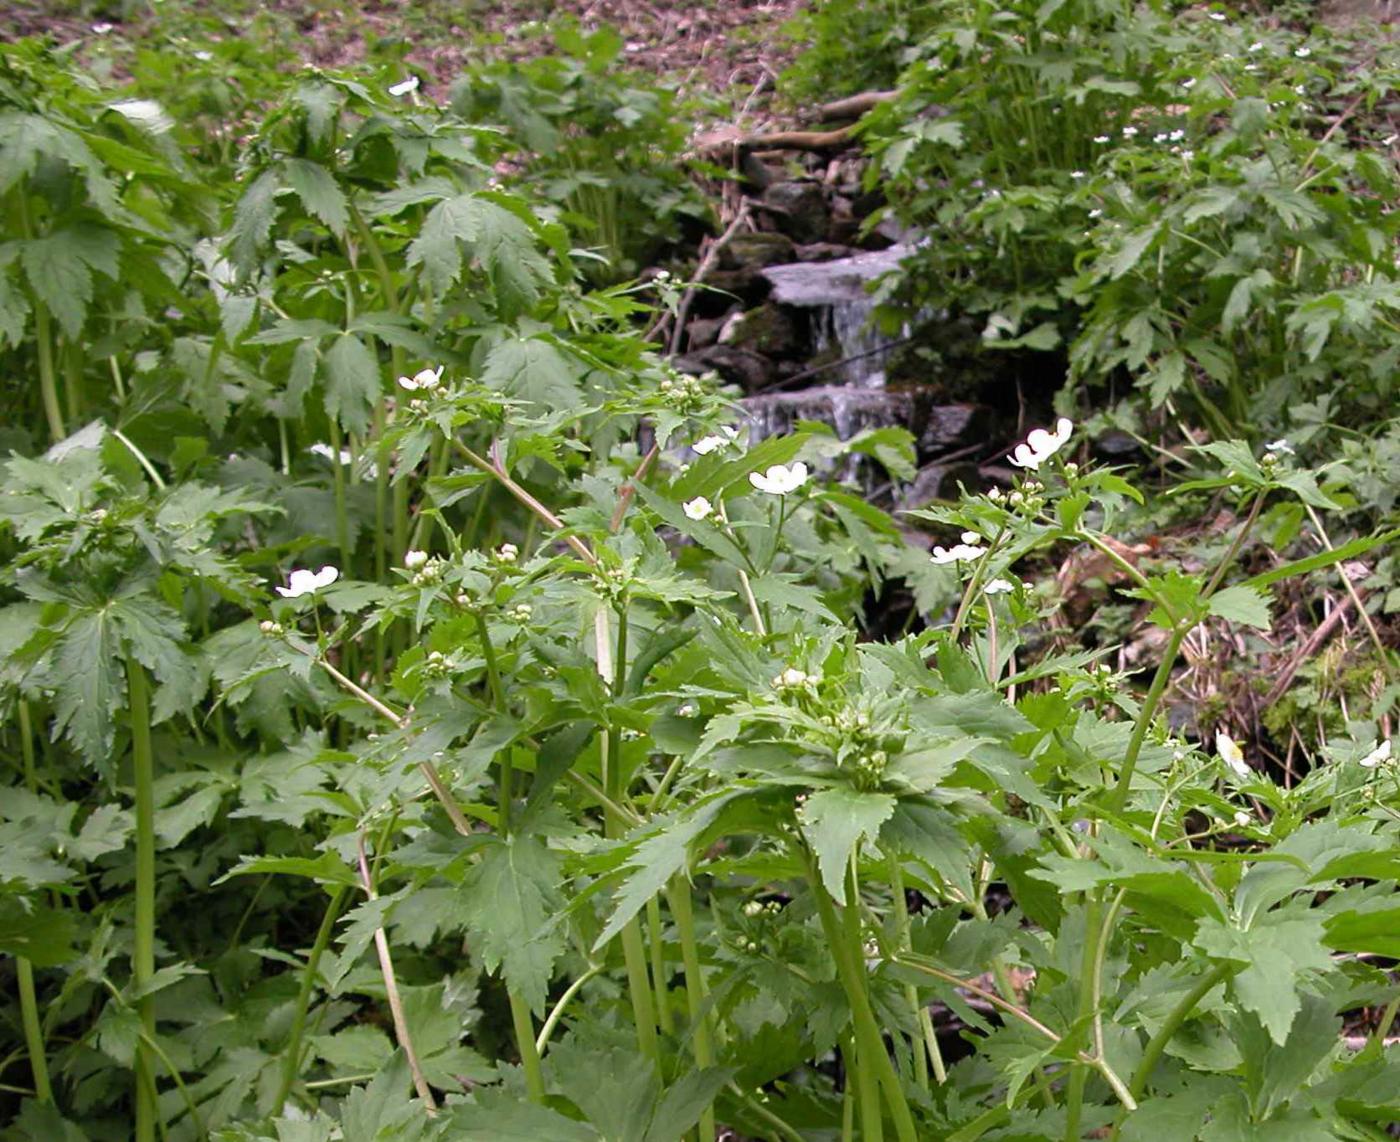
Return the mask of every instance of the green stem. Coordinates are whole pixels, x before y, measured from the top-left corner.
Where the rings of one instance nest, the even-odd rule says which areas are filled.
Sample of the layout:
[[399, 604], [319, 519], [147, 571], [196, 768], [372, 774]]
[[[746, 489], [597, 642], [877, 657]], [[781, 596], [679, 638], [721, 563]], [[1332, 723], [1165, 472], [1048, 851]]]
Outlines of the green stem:
[[[842, 910], [845, 923], [838, 919], [834, 902], [826, 889], [809, 851], [803, 849], [802, 856], [807, 867], [807, 875], [826, 937], [833, 951], [838, 974], [850, 1005], [859, 1065], [862, 1070], [871, 1068], [884, 1092], [900, 1142], [917, 1142], [917, 1131], [897, 1075], [882, 1038], [869, 997], [865, 975], [863, 943], [861, 939], [858, 901], [855, 896], [854, 875], [848, 890], [852, 897]], [[872, 1139], [880, 1139], [882, 1130], [877, 1113], [875, 1123], [868, 1122], [863, 1112], [862, 1130]]]
[[25, 956], [16, 956], [16, 964], [23, 1030], [37, 1099], [41, 1103], [51, 1103], [53, 1099], [47, 1063], [44, 1038], [39, 1016], [32, 962]]
[[[155, 843], [154, 763], [150, 732], [149, 683], [143, 666], [133, 658], [127, 658], [127, 672], [135, 798], [136, 854], [132, 980], [134, 989], [142, 991], [154, 977], [155, 913]], [[154, 1074], [148, 1047], [138, 1042], [136, 1054], [136, 1142], [154, 1142], [158, 1110], [153, 1092]], [[136, 1004], [142, 1028], [147, 1038], [155, 1038], [154, 996], [143, 994]]]
[[[1101, 925], [1102, 902], [1096, 892], [1090, 892], [1086, 901], [1084, 924], [1084, 944], [1081, 955], [1077, 1019], [1077, 1024], [1082, 1025], [1095, 1017], [1094, 967], [1097, 960], [1097, 940]], [[1069, 1076], [1066, 1094], [1066, 1119], [1064, 1137], [1067, 1142], [1079, 1141], [1083, 1098], [1089, 1071], [1082, 1065], [1075, 1066]]]
[[332, 417], [329, 427], [332, 456], [331, 460], [333, 471], [337, 537], [342, 563], [342, 574], [349, 576], [352, 572], [351, 565], [351, 555], [344, 466], [340, 461], [342, 446], [342, 437], [339, 423]]
[[514, 988], [507, 990], [514, 1032], [525, 1078], [527, 1094], [532, 1102], [543, 1103], [546, 1095], [540, 1056], [537, 1046], [532, 1017], [528, 1003]]
[[[915, 1077], [921, 1087], [928, 1090], [928, 1066], [931, 1058], [936, 1078], [940, 1084], [946, 1080], [946, 1074], [925, 1004], [920, 1001], [914, 984], [906, 984], [904, 991], [918, 1030], [913, 1039]], [[896, 855], [889, 858], [890, 877], [896, 930], [895, 934], [898, 950], [902, 953], [911, 949], [910, 927], [902, 868]]]
[[1167, 687], [1175, 661], [1191, 627], [1184, 625], [1173, 630], [1144, 700], [1130, 738], [1117, 779], [1109, 794], [1107, 808], [1115, 815], [1122, 812], [1126, 804], [1140, 753], [1157, 708]]
[[[23, 1031], [37, 1098], [40, 1103], [49, 1103], [53, 1101], [44, 1040], [31, 961], [27, 957], [17, 956], [16, 962]], [[28, 700], [19, 699], [19, 727], [21, 739], [21, 753], [26, 788], [32, 793], [37, 790], [37, 774], [31, 721]]]
[[[1135, 1100], [1140, 1099], [1146, 1089], [1152, 1074], [1166, 1047], [1196, 1007], [1213, 988], [1230, 978], [1243, 965], [1221, 962], [1204, 975], [1178, 1002], [1149, 1041], [1128, 1084], [1129, 1095]], [[1109, 1142], [1116, 1142], [1129, 1108], [1125, 1105], [1120, 1110], [1109, 1137]]]
[[655, 1000], [659, 1027], [662, 1034], [668, 1036], [674, 1033], [674, 1021], [668, 997], [669, 993], [666, 983], [666, 976], [662, 923], [659, 900], [653, 896], [647, 903], [648, 944], [650, 953], [650, 970], [655, 992]]
[[[711, 1015], [707, 1001], [707, 988], [700, 962], [692, 907], [691, 886], [683, 874], [676, 873], [666, 893], [680, 942], [686, 985], [687, 1008], [691, 1026], [692, 1048], [697, 1068], [702, 1069], [712, 1066], [714, 1061]], [[716, 1137], [714, 1112], [711, 1105], [702, 1115], [700, 1121], [700, 1137], [707, 1141]]]
[[36, 342], [41, 395], [52, 441], [56, 443], [67, 436], [59, 397], [57, 379], [53, 356], [52, 331], [47, 307], [36, 299], [34, 306], [36, 329]]
[[571, 983], [555, 1004], [546, 1019], [536, 1039], [535, 1049], [538, 1056], [542, 1056], [545, 1052], [551, 1037], [569, 1003], [586, 984], [605, 970], [605, 964], [593, 965]]
[[634, 916], [620, 933], [639, 1050], [643, 1056], [660, 1066], [660, 1051], [651, 986], [648, 975], [645, 949], [639, 922]]
[[347, 889], [346, 885], [337, 885], [332, 892], [310, 953], [303, 969], [295, 1011], [284, 1057], [282, 1078], [273, 1106], [278, 1114], [285, 1105], [300, 1069], [302, 1040], [311, 999], [316, 983], [321, 959], [330, 942]]

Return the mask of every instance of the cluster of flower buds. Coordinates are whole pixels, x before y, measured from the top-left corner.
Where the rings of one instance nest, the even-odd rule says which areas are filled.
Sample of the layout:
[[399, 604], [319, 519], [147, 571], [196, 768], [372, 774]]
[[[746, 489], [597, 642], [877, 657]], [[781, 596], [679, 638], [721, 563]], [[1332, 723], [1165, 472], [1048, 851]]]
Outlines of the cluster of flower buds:
[[452, 670], [452, 664], [446, 655], [439, 651], [430, 651], [425, 657], [422, 668], [422, 672], [426, 677], [439, 678], [448, 676]]
[[493, 558], [499, 563], [504, 564], [513, 564], [518, 560], [519, 554], [519, 549], [515, 544], [507, 542], [501, 545], [493, 554]]
[[512, 621], [522, 625], [529, 622], [532, 616], [532, 607], [527, 604], [519, 604], [509, 609], [506, 613], [506, 617]]
[[688, 376], [664, 377], [659, 384], [659, 391], [669, 404], [682, 413], [698, 411], [706, 397], [706, 387], [699, 379]]
[[815, 692], [817, 678], [795, 667], [788, 667], [774, 677], [771, 682], [774, 689], [780, 691], [799, 690], [809, 692]]
[[444, 568], [443, 562], [436, 557], [430, 556], [427, 552], [419, 550], [409, 550], [404, 557], [404, 567], [411, 573], [409, 581], [412, 586], [419, 587], [429, 586], [440, 581]]
[[264, 620], [259, 623], [259, 629], [262, 634], [269, 637], [282, 637], [285, 632], [282, 624], [271, 620]]
[[783, 910], [783, 904], [775, 899], [766, 902], [758, 900], [752, 900], [745, 904], [742, 910], [743, 914], [746, 918], [755, 919], [766, 916], [778, 916]]

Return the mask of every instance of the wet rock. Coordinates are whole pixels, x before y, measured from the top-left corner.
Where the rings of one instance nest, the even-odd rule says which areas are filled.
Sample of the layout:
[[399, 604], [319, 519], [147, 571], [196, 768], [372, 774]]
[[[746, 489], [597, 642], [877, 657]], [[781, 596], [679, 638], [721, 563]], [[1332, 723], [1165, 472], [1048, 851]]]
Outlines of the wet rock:
[[798, 347], [798, 336], [793, 320], [776, 305], [766, 303], [755, 308], [735, 314], [726, 321], [717, 338], [719, 343], [753, 351], [769, 357], [788, 355]]
[[795, 246], [796, 260], [802, 262], [824, 262], [847, 258], [856, 255], [859, 251], [853, 247], [844, 244], [831, 242], [818, 242]]
[[740, 163], [740, 171], [746, 183], [753, 188], [761, 190], [766, 188], [778, 180], [781, 176], [780, 170], [764, 162], [756, 155], [751, 152], [745, 152]]
[[691, 320], [686, 327], [687, 339], [686, 346], [690, 353], [713, 345], [718, 341], [720, 333], [726, 322], [735, 311], [731, 309], [730, 313], [715, 318], [702, 318]]
[[978, 489], [983, 484], [976, 464], [964, 462], [943, 463], [935, 462], [921, 467], [915, 478], [899, 497], [898, 506], [903, 510], [912, 510], [928, 506], [936, 501], [957, 498], [960, 486], [972, 490]]
[[675, 359], [673, 364], [682, 372], [692, 375], [700, 375], [712, 371], [718, 373], [723, 381], [738, 385], [746, 391], [761, 389], [774, 379], [773, 363], [762, 355], [734, 346], [717, 344]]
[[770, 232], [737, 233], [721, 248], [719, 259], [721, 268], [728, 270], [755, 270], [795, 261], [796, 256], [794, 242], [786, 234]]
[[759, 272], [772, 286], [772, 301], [798, 307], [813, 307], [867, 299], [866, 284], [896, 269], [911, 249], [907, 246], [892, 246], [886, 249], [823, 262], [793, 262], [789, 264], [767, 266]]
[[809, 181], [786, 181], [774, 183], [765, 189], [761, 202], [774, 216], [779, 230], [800, 242], [813, 242], [826, 240], [830, 222], [830, 210], [826, 195], [820, 183]]
[[974, 403], [934, 404], [930, 402], [916, 428], [911, 423], [911, 430], [915, 430], [920, 454], [930, 456], [987, 441], [992, 425], [992, 412], [986, 406]]
[[706, 276], [704, 284], [707, 288], [697, 290], [693, 296], [691, 311], [697, 317], [715, 317], [724, 315], [737, 304], [746, 309], [765, 300], [770, 290], [769, 284], [756, 268], [713, 271]]

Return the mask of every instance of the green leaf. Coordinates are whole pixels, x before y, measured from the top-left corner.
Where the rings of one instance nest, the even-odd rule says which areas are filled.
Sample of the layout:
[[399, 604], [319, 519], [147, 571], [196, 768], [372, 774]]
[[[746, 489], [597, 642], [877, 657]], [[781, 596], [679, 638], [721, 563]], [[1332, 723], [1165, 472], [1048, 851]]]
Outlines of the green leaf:
[[845, 786], [839, 786], [811, 794], [799, 811], [800, 824], [804, 835], [816, 855], [823, 882], [830, 895], [839, 903], [846, 904], [846, 873], [849, 860], [861, 840], [874, 838], [896, 807], [896, 798], [888, 793], [861, 792]]
[[1323, 943], [1323, 917], [1296, 910], [1288, 913], [1271, 912], [1249, 929], [1236, 928], [1209, 916], [1201, 919], [1194, 944], [1208, 955], [1246, 965], [1234, 977], [1230, 986], [1243, 1007], [1258, 1016], [1275, 1044], [1285, 1043], [1294, 1019], [1302, 1004], [1298, 989], [1313, 972], [1324, 973], [1332, 967], [1331, 954]]
[[26, 241], [21, 245], [20, 256], [26, 277], [35, 295], [54, 315], [65, 333], [73, 339], [80, 335], [94, 291], [92, 276], [94, 271], [115, 280], [118, 275], [118, 243], [114, 232], [96, 226], [82, 225], [58, 231], [47, 237]]
[[73, 944], [77, 934], [75, 922], [71, 911], [39, 905], [26, 909], [17, 898], [0, 896], [0, 954], [27, 957], [35, 967], [53, 967], [72, 961], [78, 954]]
[[1273, 568], [1248, 579], [1242, 585], [1257, 588], [1262, 588], [1276, 582], [1352, 559], [1381, 545], [1389, 543], [1400, 537], [1400, 529], [1395, 529], [1378, 536], [1360, 538], [1336, 548]]
[[360, 881], [353, 871], [340, 857], [330, 852], [324, 852], [315, 858], [289, 857], [245, 857], [233, 868], [214, 883], [219, 884], [232, 877], [242, 875], [277, 873], [310, 878], [323, 885], [337, 884], [355, 888], [360, 887]]
[[1111, 280], [1116, 280], [1124, 276], [1134, 268], [1157, 237], [1160, 229], [1159, 225], [1154, 224], [1146, 229], [1132, 233], [1128, 237], [1108, 261]]
[[459, 1106], [453, 1113], [451, 1124], [452, 1142], [602, 1142], [600, 1134], [591, 1127], [568, 1118], [546, 1107], [529, 1102], [512, 1092], [496, 1089], [478, 1090], [472, 1104]]
[[560, 908], [560, 859], [536, 839], [515, 835], [487, 845], [479, 862], [469, 872], [463, 883], [464, 915], [479, 956], [489, 972], [500, 969], [509, 988], [523, 997], [537, 1014], [543, 1011], [555, 960], [565, 950], [565, 938], [555, 921]]
[[579, 408], [584, 402], [578, 384], [578, 369], [574, 362], [552, 343], [538, 338], [524, 339], [517, 338], [499, 342], [486, 355], [480, 378], [484, 385], [507, 396], [520, 397], [536, 405], [539, 412], [567, 411]]
[[379, 363], [374, 353], [358, 338], [344, 333], [334, 341], [324, 355], [326, 378], [325, 405], [327, 413], [338, 420], [350, 432], [363, 433], [368, 427], [371, 413], [381, 394], [381, 380]]
[[231, 261], [246, 275], [252, 271], [262, 248], [266, 245], [277, 215], [277, 198], [282, 189], [276, 171], [266, 170], [247, 189], [235, 208], [234, 219], [229, 232]]
[[1236, 585], [1219, 591], [1210, 597], [1208, 604], [1209, 611], [1212, 615], [1267, 631], [1273, 627], [1269, 611], [1270, 599], [1263, 591], [1247, 585]]
[[301, 200], [307, 212], [321, 221], [338, 237], [343, 237], [348, 224], [348, 210], [345, 196], [332, 174], [319, 164], [302, 158], [287, 158], [283, 164], [283, 171], [288, 184]]
[[496, 289], [498, 302], [508, 315], [530, 307], [538, 298], [539, 284], [548, 279], [551, 267], [535, 247], [535, 237], [527, 223], [510, 210], [484, 196], [468, 194], [439, 202], [430, 210], [420, 233], [408, 248], [408, 265], [422, 265], [429, 282], [437, 292], [446, 292], [461, 276], [463, 260], [459, 243], [464, 244], [483, 266]]
[[628, 874], [617, 894], [616, 908], [594, 944], [595, 950], [604, 946], [654, 897], [663, 889], [675, 874], [688, 867], [690, 846], [714, 821], [721, 810], [742, 792], [733, 790], [714, 795], [692, 807], [685, 815], [669, 821], [639, 844], [623, 866]]
[[56, 690], [54, 701], [54, 731], [65, 732], [74, 746], [91, 765], [104, 766], [108, 761], [113, 737], [115, 715], [122, 705], [125, 691], [122, 669], [122, 645], [115, 625], [106, 609], [79, 612], [66, 625], [53, 657], [55, 670], [65, 683]]

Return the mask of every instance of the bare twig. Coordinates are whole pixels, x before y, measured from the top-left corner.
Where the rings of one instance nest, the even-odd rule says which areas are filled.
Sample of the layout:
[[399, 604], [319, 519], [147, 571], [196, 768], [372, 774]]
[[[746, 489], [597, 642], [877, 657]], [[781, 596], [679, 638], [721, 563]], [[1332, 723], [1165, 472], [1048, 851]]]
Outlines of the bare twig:
[[[403, 1008], [386, 934], [382, 926], [375, 928], [374, 938], [397, 1041], [407, 1058], [415, 1089], [430, 1116], [436, 1113], [437, 1105], [430, 1086], [425, 1077], [415, 1051]], [[369, 869], [364, 843], [363, 829], [357, 837], [358, 862], [362, 886], [371, 902], [378, 898]]]
[[680, 302], [675, 317], [667, 354], [673, 357], [678, 354], [690, 309], [698, 287], [712, 269], [722, 250], [749, 220], [750, 204], [746, 198], [741, 201], [734, 217], [721, 235], [710, 244]]

